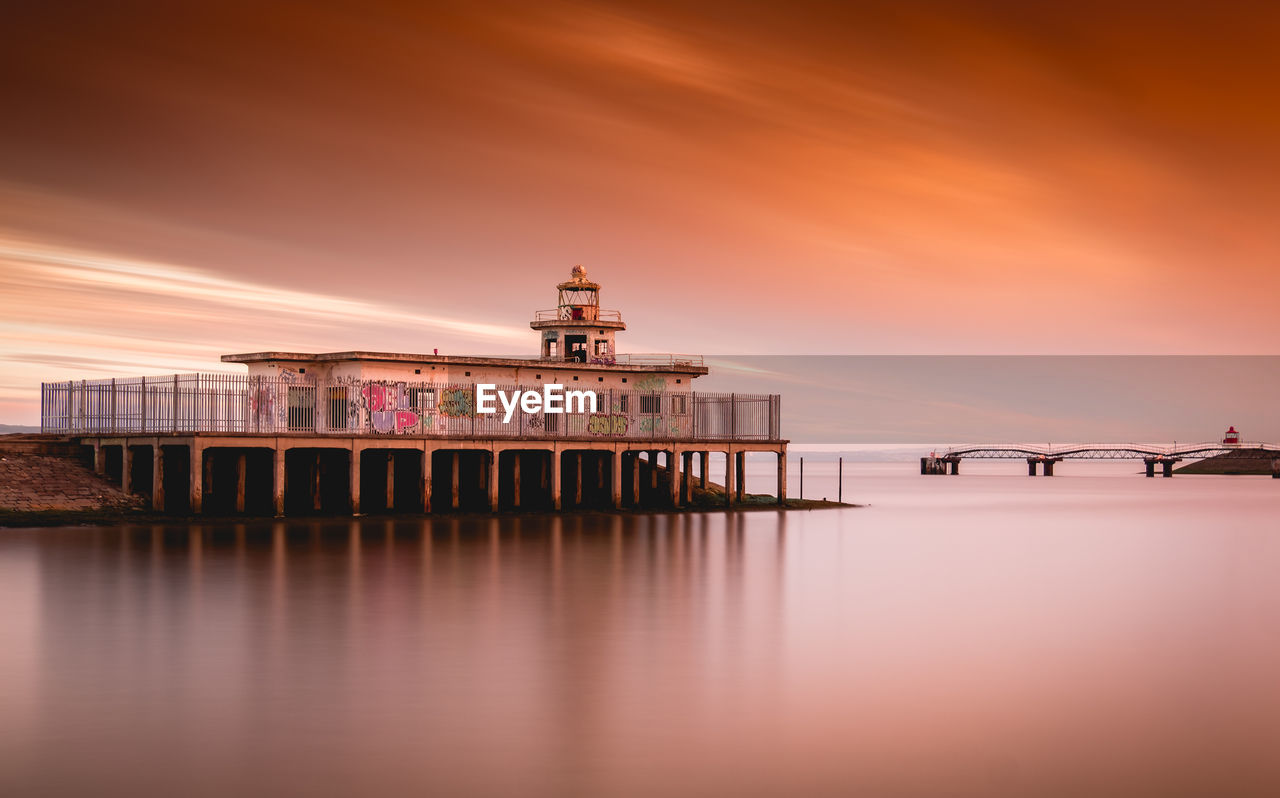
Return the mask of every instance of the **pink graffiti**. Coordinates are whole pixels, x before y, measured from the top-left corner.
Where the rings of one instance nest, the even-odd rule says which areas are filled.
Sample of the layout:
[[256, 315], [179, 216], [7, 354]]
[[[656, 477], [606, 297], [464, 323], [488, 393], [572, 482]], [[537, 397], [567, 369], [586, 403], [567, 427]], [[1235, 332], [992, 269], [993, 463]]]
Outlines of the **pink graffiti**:
[[399, 432], [416, 427], [420, 419], [419, 413], [414, 410], [408, 402], [408, 398], [399, 386], [373, 383], [363, 388], [362, 395], [365, 399], [370, 413], [370, 422], [374, 431], [381, 433]]

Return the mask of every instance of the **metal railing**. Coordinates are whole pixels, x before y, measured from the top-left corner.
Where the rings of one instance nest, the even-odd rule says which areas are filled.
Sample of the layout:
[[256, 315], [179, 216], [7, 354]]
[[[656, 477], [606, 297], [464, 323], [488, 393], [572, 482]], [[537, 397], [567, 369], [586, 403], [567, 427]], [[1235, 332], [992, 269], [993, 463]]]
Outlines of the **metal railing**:
[[[508, 422], [500, 400], [494, 402], [495, 414], [476, 412], [476, 384], [358, 380], [310, 381], [274, 376], [207, 374], [190, 374], [159, 377], [49, 383], [42, 384], [41, 432], [63, 434], [238, 433], [333, 435], [404, 435], [451, 438], [559, 438], [780, 440], [780, 396], [594, 389], [596, 412], [527, 413], [517, 408]], [[541, 385], [497, 385], [509, 398], [515, 390], [542, 391]]]
[[535, 321], [539, 322], [550, 321], [597, 321], [622, 322], [620, 311], [595, 308], [591, 306], [578, 307], [564, 306], [557, 308], [535, 311]]

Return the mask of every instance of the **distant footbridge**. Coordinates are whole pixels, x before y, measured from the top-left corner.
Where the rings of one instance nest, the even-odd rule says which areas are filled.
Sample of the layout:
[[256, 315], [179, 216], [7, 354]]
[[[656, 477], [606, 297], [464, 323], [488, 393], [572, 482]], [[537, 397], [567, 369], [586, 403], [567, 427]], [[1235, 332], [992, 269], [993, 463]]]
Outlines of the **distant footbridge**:
[[1280, 459], [1280, 444], [1266, 443], [1229, 443], [1211, 442], [1166, 446], [1128, 443], [1118, 444], [1072, 444], [1066, 445], [990, 444], [959, 446], [921, 458], [921, 474], [958, 474], [961, 459], [1025, 459], [1028, 465], [1028, 476], [1037, 476], [1038, 470], [1045, 476], [1053, 476], [1054, 464], [1068, 459], [1087, 460], [1143, 460], [1146, 466], [1146, 476], [1154, 478], [1156, 466], [1160, 465], [1164, 477], [1172, 477], [1174, 465], [1183, 460], [1238, 455], [1242, 458], [1256, 459], [1259, 452], [1273, 453], [1274, 458]]

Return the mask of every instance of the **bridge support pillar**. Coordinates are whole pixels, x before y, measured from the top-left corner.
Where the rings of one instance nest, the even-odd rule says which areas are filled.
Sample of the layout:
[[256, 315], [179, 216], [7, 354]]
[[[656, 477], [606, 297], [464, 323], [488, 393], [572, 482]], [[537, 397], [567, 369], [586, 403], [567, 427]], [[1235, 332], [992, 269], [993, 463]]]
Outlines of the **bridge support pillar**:
[[1054, 466], [1055, 463], [1060, 462], [1060, 459], [1048, 458], [1043, 462], [1043, 472], [1044, 476], [1053, 476]]
[[1155, 469], [1156, 459], [1152, 458], [1144, 458], [1145, 472], [1146, 477], [1151, 478], [1155, 477]]
[[1037, 475], [1037, 466], [1038, 460], [1035, 458], [1027, 458], [1028, 470], [1028, 476], [1033, 477]]
[[959, 466], [960, 462], [958, 458], [949, 461], [950, 467], [949, 475], [959, 475]]

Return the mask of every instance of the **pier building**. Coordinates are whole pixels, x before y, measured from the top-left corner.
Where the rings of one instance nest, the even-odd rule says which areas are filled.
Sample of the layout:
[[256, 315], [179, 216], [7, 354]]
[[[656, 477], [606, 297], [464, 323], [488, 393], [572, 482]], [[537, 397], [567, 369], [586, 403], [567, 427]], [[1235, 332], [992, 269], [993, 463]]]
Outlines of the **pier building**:
[[[283, 514], [531, 509], [680, 507], [709, 491], [729, 506], [743, 500], [747, 454], [764, 453], [775, 456], [777, 500], [786, 501], [786, 441], [780, 437], [780, 396], [695, 392], [692, 381], [709, 372], [700, 355], [618, 353], [615, 335], [627, 328], [618, 311], [600, 307], [600, 288], [579, 265], [557, 287], [557, 306], [536, 312], [529, 326], [538, 333], [538, 354], [526, 358], [357, 351], [318, 353], [270, 351], [224, 355], [222, 361], [246, 366], [246, 373], [190, 374], [47, 383], [42, 386], [42, 432], [70, 436], [91, 452], [95, 470], [119, 479], [124, 490], [148, 495], [154, 509], [169, 512]], [[596, 393], [596, 412], [516, 412], [509, 418], [477, 411], [477, 384], [508, 392], [554, 386]], [[723, 475], [708, 475], [711, 454], [724, 455]]]

